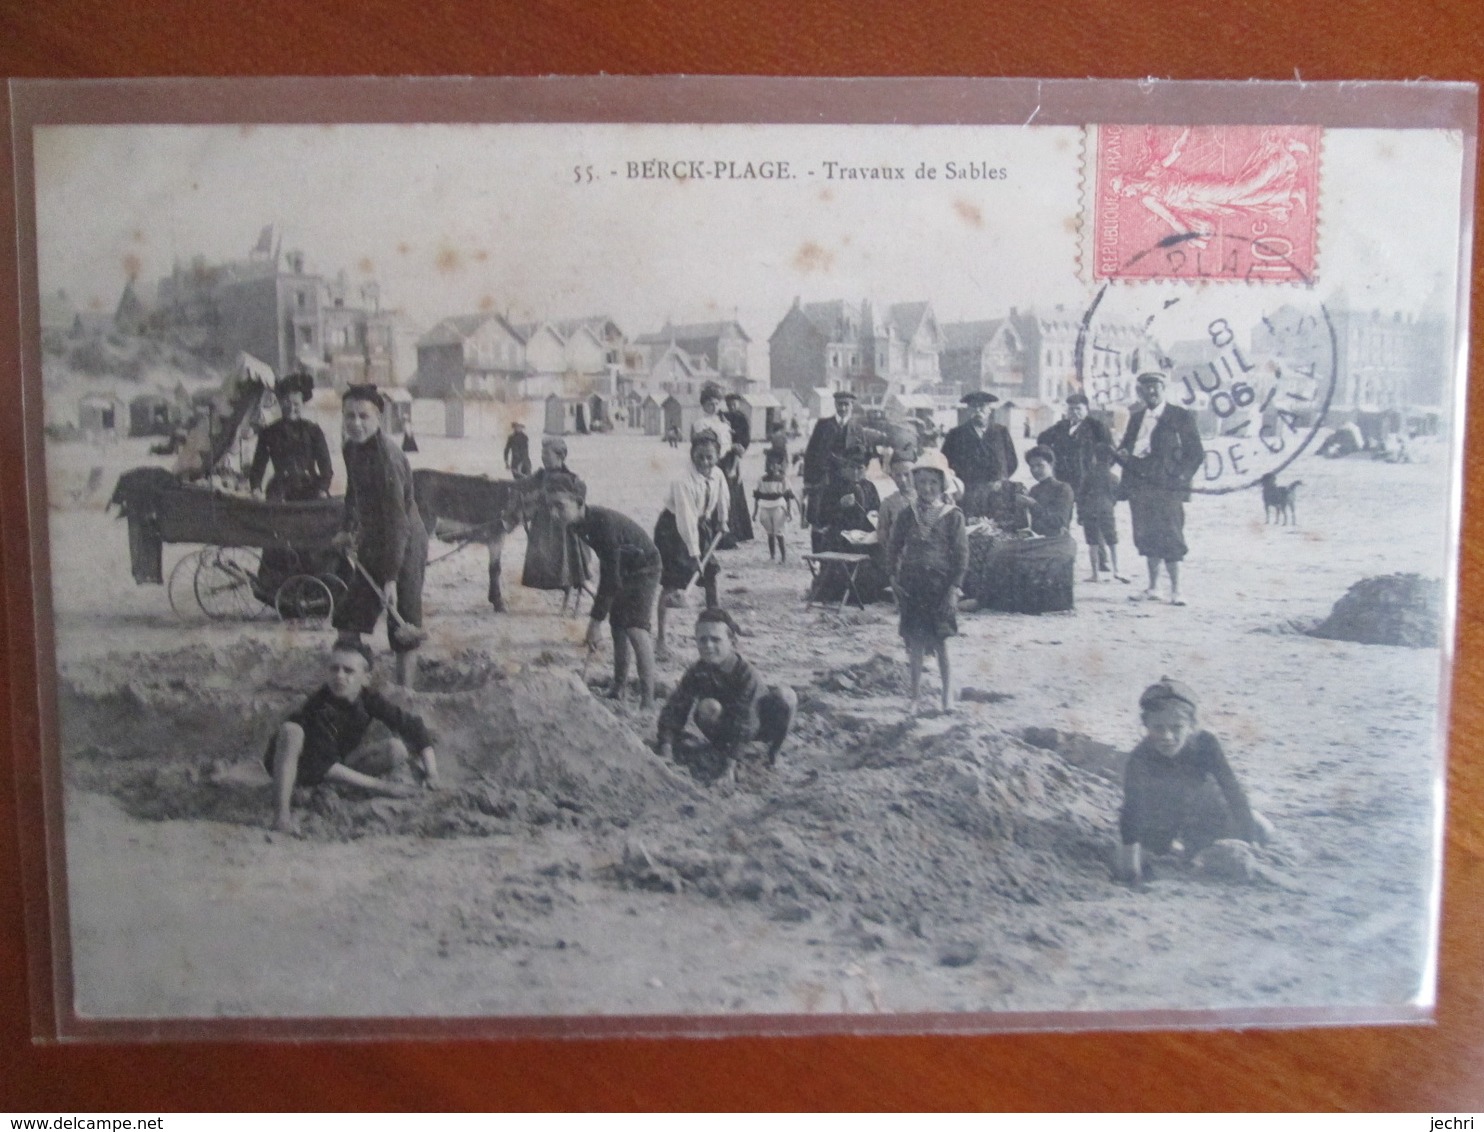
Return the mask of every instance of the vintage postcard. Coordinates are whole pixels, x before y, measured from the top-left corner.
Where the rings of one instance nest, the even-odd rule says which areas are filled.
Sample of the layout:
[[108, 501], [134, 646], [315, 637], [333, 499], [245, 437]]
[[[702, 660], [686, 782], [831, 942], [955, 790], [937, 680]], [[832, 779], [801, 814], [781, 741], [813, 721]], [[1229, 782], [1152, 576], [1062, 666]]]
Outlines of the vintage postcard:
[[175, 84], [170, 113], [144, 83], [70, 114], [66, 86], [16, 87], [25, 399], [42, 407], [28, 445], [45, 748], [47, 867], [53, 1020], [61, 1036], [705, 1031], [1282, 1024], [1427, 1018], [1433, 995], [1461, 444], [1466, 263], [1475, 139], [1473, 87], [961, 83], [948, 101], [937, 84], [614, 82], [602, 116], [552, 82], [474, 84], [444, 104], [435, 84], [359, 84], [312, 121], [272, 84]]

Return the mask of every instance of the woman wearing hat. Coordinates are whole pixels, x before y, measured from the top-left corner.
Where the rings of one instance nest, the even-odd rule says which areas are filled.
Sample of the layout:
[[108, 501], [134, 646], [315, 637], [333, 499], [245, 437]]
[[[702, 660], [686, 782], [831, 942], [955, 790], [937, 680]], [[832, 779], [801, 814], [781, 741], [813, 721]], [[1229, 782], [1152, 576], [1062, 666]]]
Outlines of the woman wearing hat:
[[693, 423], [690, 430], [691, 440], [707, 432], [714, 436], [723, 455], [730, 451], [734, 442], [732, 427], [720, 411], [723, 399], [721, 387], [713, 382], [705, 382], [699, 394], [701, 413]]
[[322, 498], [328, 494], [333, 475], [329, 448], [323, 429], [303, 416], [304, 405], [313, 397], [313, 380], [308, 373], [289, 374], [278, 382], [275, 391], [280, 413], [279, 419], [261, 431], [249, 473], [249, 486], [255, 493], [261, 490], [265, 474], [271, 463], [273, 473], [264, 493], [268, 499], [298, 501]]
[[1140, 373], [1135, 384], [1142, 405], [1132, 411], [1122, 442], [1114, 458], [1124, 467], [1123, 490], [1129, 501], [1135, 547], [1148, 565], [1148, 588], [1132, 600], [1158, 600], [1156, 589], [1162, 562], [1170, 578], [1170, 604], [1184, 606], [1180, 593], [1180, 563], [1188, 552], [1184, 537], [1184, 503], [1189, 500], [1191, 480], [1204, 463], [1204, 448], [1194, 416], [1189, 411], [1164, 401], [1166, 376], [1158, 371]]
[[[249, 487], [257, 495], [261, 490], [269, 465], [273, 470], [264, 493], [269, 500], [304, 501], [327, 497], [333, 476], [329, 446], [321, 426], [302, 417], [305, 403], [313, 397], [313, 378], [305, 372], [286, 375], [275, 387], [280, 417], [260, 432], [249, 473]], [[297, 573], [316, 573], [334, 570], [333, 554], [298, 552], [292, 549], [268, 547], [262, 551], [256, 583], [260, 596], [270, 602], [286, 578]]]
[[892, 523], [888, 562], [899, 613], [899, 630], [908, 652], [911, 702], [916, 705], [925, 655], [930, 651], [937, 657], [940, 675], [942, 709], [952, 711], [952, 682], [947, 640], [957, 634], [957, 602], [970, 557], [964, 514], [945, 497], [949, 479], [947, 468], [927, 456], [913, 465], [912, 476], [915, 499]]

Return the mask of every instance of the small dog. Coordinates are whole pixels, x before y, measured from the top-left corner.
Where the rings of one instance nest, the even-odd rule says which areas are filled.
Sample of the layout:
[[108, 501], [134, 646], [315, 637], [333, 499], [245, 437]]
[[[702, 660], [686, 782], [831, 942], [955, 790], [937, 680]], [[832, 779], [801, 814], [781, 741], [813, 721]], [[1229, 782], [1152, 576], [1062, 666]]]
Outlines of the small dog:
[[1273, 522], [1275, 515], [1277, 522], [1283, 525], [1296, 524], [1296, 491], [1303, 481], [1296, 481], [1287, 485], [1277, 485], [1275, 473], [1267, 473], [1261, 477], [1262, 494], [1265, 511], [1265, 522]]

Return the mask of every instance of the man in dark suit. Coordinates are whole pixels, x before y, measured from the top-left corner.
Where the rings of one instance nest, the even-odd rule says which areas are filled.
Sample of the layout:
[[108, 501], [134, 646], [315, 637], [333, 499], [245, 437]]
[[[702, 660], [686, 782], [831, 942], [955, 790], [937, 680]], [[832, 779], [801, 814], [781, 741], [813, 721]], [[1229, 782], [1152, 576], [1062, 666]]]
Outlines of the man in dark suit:
[[1166, 376], [1158, 371], [1139, 374], [1136, 385], [1141, 405], [1133, 410], [1115, 459], [1123, 466], [1124, 495], [1129, 499], [1135, 546], [1148, 565], [1148, 588], [1132, 600], [1158, 600], [1156, 589], [1160, 566], [1163, 562], [1170, 577], [1172, 605], [1184, 605], [1179, 592], [1179, 565], [1188, 551], [1183, 537], [1184, 503], [1189, 500], [1191, 479], [1204, 462], [1204, 446], [1193, 414], [1164, 400]]
[[[1112, 447], [1110, 431], [1103, 422], [1089, 415], [1089, 400], [1080, 390], [1067, 396], [1065, 417], [1038, 435], [1037, 444], [1051, 449], [1055, 456], [1055, 473], [1057, 478], [1071, 487], [1077, 500], [1079, 521], [1084, 509], [1084, 482], [1093, 464], [1093, 453], [1101, 446]], [[1101, 558], [1095, 558], [1093, 570], [1108, 569], [1105, 549]]]
[[960, 505], [965, 515], [971, 518], [990, 514], [993, 493], [1018, 469], [1018, 459], [1010, 434], [1005, 427], [990, 421], [989, 405], [999, 400], [992, 394], [979, 390], [963, 395], [962, 401], [970, 408], [970, 418], [949, 431], [940, 450], [953, 472], [966, 486]]
[[869, 428], [853, 414], [855, 395], [845, 389], [834, 393], [835, 416], [818, 420], [815, 425], [804, 454], [803, 472], [806, 492], [805, 513], [812, 531], [811, 540], [812, 548], [816, 553], [822, 548], [828, 529], [837, 526], [839, 500], [852, 491], [853, 481], [845, 475], [846, 453], [864, 454], [867, 461], [878, 447], [889, 440], [885, 433]]

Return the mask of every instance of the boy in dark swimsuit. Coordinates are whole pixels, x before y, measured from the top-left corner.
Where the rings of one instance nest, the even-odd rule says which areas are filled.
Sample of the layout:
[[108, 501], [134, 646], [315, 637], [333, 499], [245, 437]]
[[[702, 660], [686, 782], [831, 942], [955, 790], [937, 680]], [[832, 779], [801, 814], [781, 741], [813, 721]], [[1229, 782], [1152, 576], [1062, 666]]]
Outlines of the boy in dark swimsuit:
[[[437, 789], [440, 783], [432, 738], [420, 716], [397, 707], [368, 686], [372, 656], [366, 645], [341, 640], [331, 649], [326, 680], [281, 726], [264, 756], [264, 763], [273, 778], [275, 813], [273, 827], [282, 832], [297, 833], [297, 826], [290, 809], [295, 787], [313, 787], [325, 782], [351, 786], [379, 796], [410, 797], [416, 790], [405, 778], [410, 751], [417, 751], [427, 789]], [[368, 743], [365, 736], [373, 721], [381, 721], [395, 736], [389, 740]]]

